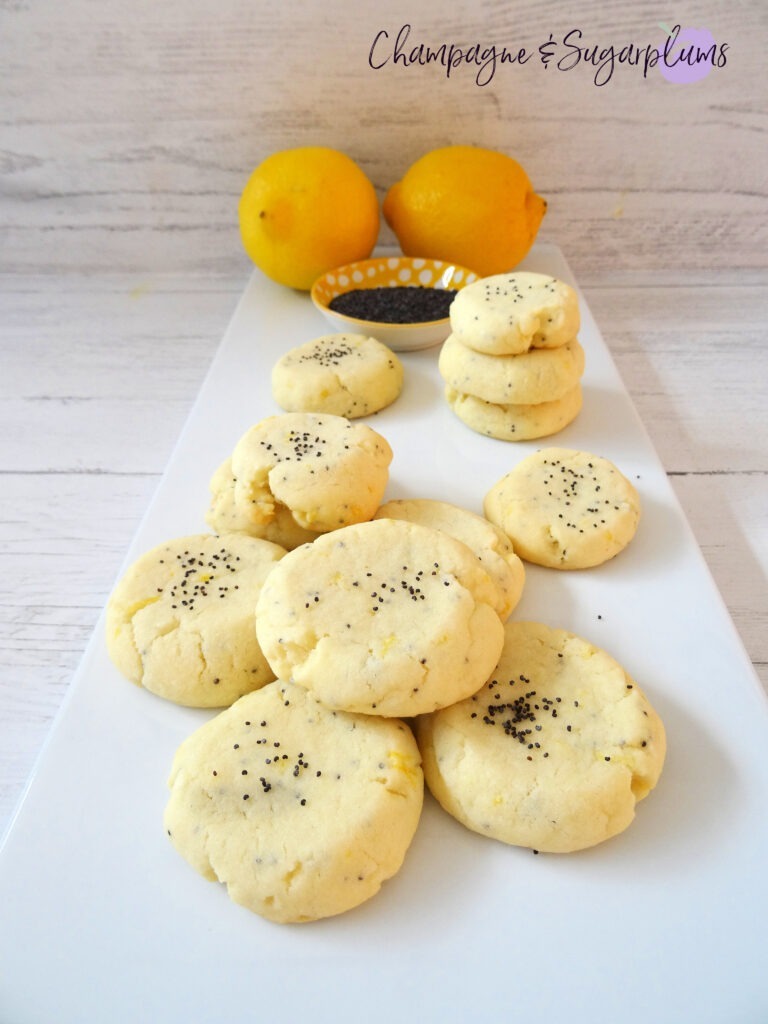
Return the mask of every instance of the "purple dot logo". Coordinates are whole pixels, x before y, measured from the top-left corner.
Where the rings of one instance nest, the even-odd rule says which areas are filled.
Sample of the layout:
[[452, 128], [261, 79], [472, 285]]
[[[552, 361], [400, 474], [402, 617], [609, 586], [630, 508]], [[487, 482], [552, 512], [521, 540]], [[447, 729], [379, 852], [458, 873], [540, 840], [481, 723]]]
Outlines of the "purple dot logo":
[[715, 40], [708, 29], [686, 28], [676, 25], [671, 30], [664, 22], [659, 25], [668, 37], [658, 50], [659, 58], [657, 66], [663, 77], [672, 83], [687, 84], [701, 80], [711, 72], [717, 60], [718, 48]]

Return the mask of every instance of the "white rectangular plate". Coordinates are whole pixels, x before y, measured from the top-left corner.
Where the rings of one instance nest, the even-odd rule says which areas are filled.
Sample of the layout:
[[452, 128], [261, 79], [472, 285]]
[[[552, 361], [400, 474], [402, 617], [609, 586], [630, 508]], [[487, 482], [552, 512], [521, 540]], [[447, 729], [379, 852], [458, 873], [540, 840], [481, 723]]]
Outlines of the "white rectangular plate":
[[[569, 629], [609, 651], [641, 685], [666, 722], [670, 753], [659, 787], [641, 804], [633, 826], [614, 840], [578, 855], [536, 855], [470, 834], [429, 800], [403, 869], [373, 900], [351, 913], [311, 925], [274, 926], [230, 902], [223, 887], [201, 880], [174, 851], [161, 828], [168, 772], [177, 744], [211, 714], [175, 707], [123, 681], [108, 660], [99, 624], [0, 855], [0, 1019], [6, 1024], [132, 1024], [143, 1020], [175, 1024], [277, 1019], [290, 1022], [498, 1021], [738, 1024], [768, 1020], [765, 911], [768, 907], [768, 711], [765, 698], [656, 455], [582, 296], [582, 343], [587, 353], [583, 413], [552, 441], [512, 444], [480, 437], [457, 420], [444, 402], [435, 349], [403, 355], [407, 380], [399, 401], [369, 421], [395, 450], [387, 497], [425, 496], [447, 500], [479, 512], [487, 489], [527, 453], [550, 442], [607, 456], [636, 484], [643, 502], [642, 526], [629, 548], [609, 564], [586, 572], [562, 573], [529, 567], [524, 597], [514, 615]], [[128, 560], [161, 540], [203, 530], [209, 477], [249, 426], [277, 410], [270, 394], [270, 369], [281, 353], [328, 330], [307, 296], [276, 286], [255, 272], [240, 302]], [[574, 282], [559, 249], [539, 244], [524, 265]]]

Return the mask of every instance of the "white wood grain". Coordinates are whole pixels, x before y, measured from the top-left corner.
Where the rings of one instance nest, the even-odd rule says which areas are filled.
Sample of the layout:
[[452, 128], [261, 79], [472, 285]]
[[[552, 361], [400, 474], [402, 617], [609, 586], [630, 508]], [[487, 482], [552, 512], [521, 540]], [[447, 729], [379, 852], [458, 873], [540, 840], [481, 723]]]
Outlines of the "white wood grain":
[[[762, 0], [677, 6], [675, 19], [705, 27], [730, 46], [727, 65], [696, 84], [674, 85], [655, 72], [620, 65], [607, 85], [597, 87], [585, 63], [567, 72], [540, 64], [538, 45], [578, 27], [586, 44], [619, 47], [662, 42], [661, 23], [672, 17], [666, 3], [553, 2], [477, 0], [445, 4], [363, 0], [352, 8], [341, 0], [303, 0], [284, 6], [246, 0], [188, 0], [182, 5], [135, 2], [129, 18], [115, 0], [95, 4], [86, 0], [17, 2], [0, 5], [0, 223], [0, 268], [12, 271], [106, 269], [238, 273], [245, 266], [238, 242], [236, 201], [252, 166], [275, 149], [317, 142], [347, 150], [369, 173], [380, 196], [420, 154], [437, 146], [463, 141], [498, 148], [519, 158], [550, 205], [543, 231], [565, 248], [581, 268], [765, 267], [767, 244], [765, 169], [767, 92], [763, 53], [768, 31], [768, 9]], [[405, 67], [393, 59], [377, 71], [367, 62], [371, 44], [382, 28], [392, 41], [404, 24], [413, 25], [408, 45], [525, 46], [535, 54], [528, 64], [500, 66], [489, 85], [477, 86], [470, 68], [458, 68], [448, 77], [439, 65]], [[393, 240], [383, 225], [381, 242]]]

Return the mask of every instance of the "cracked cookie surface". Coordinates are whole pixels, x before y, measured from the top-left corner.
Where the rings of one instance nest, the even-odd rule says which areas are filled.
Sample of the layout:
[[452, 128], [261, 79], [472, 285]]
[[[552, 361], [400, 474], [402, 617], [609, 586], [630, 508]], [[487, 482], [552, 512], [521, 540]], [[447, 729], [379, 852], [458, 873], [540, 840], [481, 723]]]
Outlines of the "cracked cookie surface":
[[502, 648], [503, 631], [497, 608], [501, 598], [496, 585], [466, 545], [443, 532], [410, 522], [380, 519], [335, 531], [287, 554], [267, 580], [257, 604], [257, 635], [276, 676], [304, 685], [329, 707], [381, 716], [408, 716], [432, 710], [467, 696], [482, 685]]
[[506, 620], [520, 600], [525, 581], [525, 570], [521, 559], [516, 555], [511, 541], [501, 529], [484, 518], [464, 508], [445, 502], [432, 499], [394, 499], [382, 505], [376, 514], [375, 519], [386, 518], [400, 519], [444, 531], [469, 547], [496, 585], [499, 592], [498, 613], [502, 621]]
[[484, 687], [468, 699], [418, 720], [417, 733], [428, 788], [446, 811], [471, 830], [503, 842], [545, 852], [569, 852], [593, 846], [624, 831], [634, 819], [636, 804], [657, 785], [667, 750], [663, 722], [637, 684], [609, 654], [568, 631], [530, 622], [509, 622], [505, 628], [505, 644], [499, 662]]
[[216, 532], [234, 530], [270, 540], [290, 550], [317, 535], [372, 518], [381, 501], [388, 482], [392, 451], [386, 439], [368, 426], [332, 414], [286, 413], [265, 418], [253, 426], [239, 439], [229, 459], [217, 468], [211, 481], [211, 500], [205, 519]]
[[115, 666], [131, 681], [170, 701], [192, 707], [222, 707], [275, 678], [256, 638], [253, 615], [259, 593], [271, 569], [286, 553], [285, 549], [271, 542], [241, 535], [220, 536], [201, 534], [176, 538], [147, 551], [131, 565], [115, 586], [106, 609], [106, 639], [108, 652]]
[[612, 462], [600, 456], [578, 450], [552, 447], [537, 451], [520, 462], [487, 492], [484, 502], [485, 515], [510, 537], [518, 554], [527, 561], [555, 569], [583, 569], [599, 565], [619, 554], [631, 541], [637, 530], [641, 513], [640, 499], [635, 487]]
[[176, 850], [205, 878], [222, 882], [233, 900], [260, 915], [277, 922], [305, 922], [345, 912], [371, 898], [400, 868], [417, 827], [423, 803], [423, 778], [419, 752], [412, 733], [404, 722], [328, 710], [303, 688], [278, 680], [245, 697], [198, 729], [177, 749], [169, 781], [171, 792], [165, 813], [165, 827]]
[[377, 339], [363, 335], [342, 333], [325, 335], [289, 350], [274, 364], [271, 379], [274, 400], [286, 411], [328, 413], [352, 419], [370, 415], [390, 405], [400, 394], [403, 384], [403, 366], [396, 354]]
[[548, 275], [521, 271], [483, 278], [461, 289], [451, 305], [450, 316], [452, 330], [460, 342], [478, 351], [494, 355], [516, 355], [534, 348], [555, 348], [572, 340], [580, 328], [580, 313], [577, 293], [569, 284]]

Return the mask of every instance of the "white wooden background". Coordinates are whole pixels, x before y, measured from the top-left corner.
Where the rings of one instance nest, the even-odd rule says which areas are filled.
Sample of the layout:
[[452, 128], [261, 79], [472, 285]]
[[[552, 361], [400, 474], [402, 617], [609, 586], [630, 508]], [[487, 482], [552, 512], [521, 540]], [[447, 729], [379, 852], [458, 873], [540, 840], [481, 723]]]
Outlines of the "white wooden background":
[[[133, 0], [0, 0], [0, 661], [0, 831], [11, 813], [251, 268], [239, 245], [235, 203], [249, 171], [265, 154], [287, 146], [318, 143], [345, 149], [368, 171], [380, 195], [423, 151], [455, 141], [492, 146], [519, 158], [550, 205], [541, 236], [558, 242], [574, 269], [669, 474], [760, 678], [768, 686], [765, 579], [768, 570], [767, 269], [766, 168], [768, 5], [761, 0], [729, 3], [523, 2], [388, 3], [299, 0], [283, 7], [260, 0]], [[729, 45], [727, 65], [696, 84], [670, 84], [657, 73], [619, 66], [607, 86], [595, 87], [590, 68], [544, 69], [536, 55], [526, 66], [501, 66], [489, 86], [476, 86], [469, 68], [369, 67], [368, 54], [376, 32], [412, 24], [410, 42], [524, 46], [529, 50], [576, 27], [601, 46], [662, 41], [661, 22], [701, 26]]]

